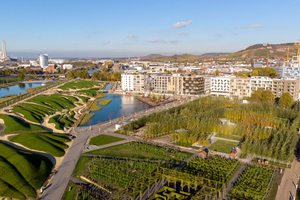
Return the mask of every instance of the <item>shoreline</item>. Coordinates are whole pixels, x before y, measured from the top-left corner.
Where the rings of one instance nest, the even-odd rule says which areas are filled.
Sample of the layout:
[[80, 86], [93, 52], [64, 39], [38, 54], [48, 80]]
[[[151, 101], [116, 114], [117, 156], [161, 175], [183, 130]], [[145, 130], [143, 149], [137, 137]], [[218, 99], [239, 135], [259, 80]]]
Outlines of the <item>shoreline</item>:
[[43, 82], [56, 82], [52, 80], [34, 80], [32, 81], [22, 81], [22, 83], [30, 83]]

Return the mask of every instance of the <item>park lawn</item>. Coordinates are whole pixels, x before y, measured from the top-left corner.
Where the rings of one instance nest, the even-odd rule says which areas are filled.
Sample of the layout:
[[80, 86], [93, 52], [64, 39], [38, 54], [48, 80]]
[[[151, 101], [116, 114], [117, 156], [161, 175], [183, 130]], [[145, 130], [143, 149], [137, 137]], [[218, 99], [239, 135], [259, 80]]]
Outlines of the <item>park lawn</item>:
[[55, 114], [53, 113], [55, 112], [54, 110], [49, 108], [49, 107], [40, 106], [35, 104], [23, 103], [21, 104], [13, 107], [13, 111], [14, 111], [23, 115], [25, 119], [29, 120], [30, 121], [38, 123], [47, 115]]
[[[75, 95], [75, 97], [77, 97], [81, 99], [84, 103], [85, 103], [91, 98], [83, 96]], [[77, 104], [79, 104], [78, 102]], [[81, 105], [82, 105], [82, 104], [81, 103]]]
[[72, 121], [73, 120], [67, 117], [69, 116], [65, 115], [61, 115], [63, 116], [58, 115], [54, 115], [56, 116], [52, 116], [49, 120], [48, 123], [53, 123], [55, 124], [55, 128], [58, 130], [64, 130], [64, 127], [70, 127], [75, 123]]
[[92, 138], [91, 139], [89, 143], [89, 145], [96, 145], [98, 146], [106, 144], [113, 143], [115, 142], [124, 140], [124, 139], [116, 137], [105, 135], [104, 136], [103, 134]]
[[75, 114], [76, 113], [72, 110], [71, 112], [70, 110], [69, 119], [75, 121], [77, 119], [74, 118]]
[[10, 116], [6, 115], [0, 115], [0, 118], [4, 120], [4, 125], [5, 123], [6, 128], [4, 131], [5, 134], [17, 134], [31, 132], [49, 132], [49, 131], [39, 126], [27, 123], [15, 117]]
[[[77, 185], [73, 184], [74, 183], [69, 183], [67, 187], [66, 188], [66, 189], [62, 198], [62, 200], [73, 200], [75, 194], [77, 190]], [[71, 189], [69, 192], [69, 187], [71, 187]]]
[[0, 171], [6, 173], [0, 173], [0, 196], [9, 197], [13, 197], [19, 199], [25, 199], [25, 195], [34, 199], [37, 197], [36, 193], [36, 189], [40, 188], [49, 175], [53, 166], [53, 165], [49, 159], [43, 156], [25, 151], [18, 150], [14, 148], [7, 144], [0, 142]]
[[80, 156], [73, 172], [74, 177], [75, 176], [79, 176], [81, 173], [83, 169], [88, 167], [86, 163], [94, 157], [86, 156]]
[[26, 134], [21, 134], [13, 137], [10, 142], [13, 142], [18, 143], [30, 149], [32, 149], [45, 152], [50, 154], [56, 157], [59, 157], [64, 156], [65, 152], [64, 148], [65, 149], [69, 147], [63, 142], [68, 142], [71, 140], [65, 135], [60, 134], [44, 133], [24, 133]]
[[179, 146], [190, 148], [197, 149], [201, 149], [198, 147], [192, 146], [192, 143], [185, 142], [187, 143], [180, 141], [178, 141], [171, 144], [173, 144]]
[[232, 147], [235, 147], [240, 143], [236, 142], [232, 142], [221, 140], [217, 140], [217, 141], [212, 144], [212, 145], [207, 148], [210, 150], [218, 150], [216, 151], [221, 152], [229, 154], [231, 153]]
[[243, 137], [229, 134], [226, 134], [218, 133], [214, 136], [216, 137], [228, 139], [232, 140], [241, 141], [243, 140]]
[[76, 92], [84, 94], [87, 96], [94, 97], [97, 95], [97, 90], [100, 90], [97, 88], [92, 88], [88, 90], [80, 90], [76, 91]]
[[83, 125], [87, 123], [95, 114], [93, 113], [87, 113], [89, 114], [85, 114], [85, 115], [80, 123], [80, 125]]
[[83, 106], [83, 104], [79, 103], [74, 103], [79, 106]]
[[[133, 148], [129, 147], [124, 147], [123, 144], [119, 144], [121, 145], [118, 145], [101, 149], [87, 152], [85, 154], [104, 155], [108, 156], [125, 157], [131, 158], [150, 159], [168, 159], [166, 160], [174, 159], [173, 157], [161, 155], [162, 154], [156, 153], [144, 152], [141, 150], [134, 150]], [[193, 155], [192, 153], [188, 153], [189, 157]]]
[[75, 102], [79, 102], [77, 98], [65, 95], [57, 94], [53, 94], [51, 95], [41, 95], [29, 100], [29, 102], [37, 103], [38, 104], [52, 108], [54, 110], [59, 110], [59, 111], [63, 109], [73, 108], [77, 106], [74, 105]]
[[73, 81], [65, 84], [59, 87], [59, 89], [67, 90], [70, 89], [75, 89], [90, 88], [95, 86], [99, 86], [100, 84], [99, 82], [91, 81], [81, 80], [77, 80], [79, 81]]

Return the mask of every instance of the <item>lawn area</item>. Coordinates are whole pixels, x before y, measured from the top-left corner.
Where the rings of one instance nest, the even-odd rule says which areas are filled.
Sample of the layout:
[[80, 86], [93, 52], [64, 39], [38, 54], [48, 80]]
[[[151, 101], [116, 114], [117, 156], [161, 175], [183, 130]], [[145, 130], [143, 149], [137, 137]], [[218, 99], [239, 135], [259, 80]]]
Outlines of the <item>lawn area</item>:
[[214, 136], [216, 137], [228, 139], [232, 140], [241, 141], [243, 140], [243, 137], [235, 135], [227, 134], [218, 133]]
[[11, 78], [1, 77], [0, 80], [0, 84], [4, 84], [9, 83], [20, 81], [18, 77]]
[[75, 92], [80, 93], [81, 93], [91, 97], [95, 97], [97, 94], [97, 90], [99, 90], [99, 88], [92, 88], [88, 90], [79, 90]]
[[55, 128], [58, 130], [64, 130], [64, 127], [71, 127], [74, 123], [71, 118], [73, 116], [71, 115], [70, 114], [70, 118], [66, 115], [61, 115], [63, 116], [58, 115], [54, 115], [56, 116], [51, 117], [48, 122], [49, 123], [53, 123], [55, 124]]
[[74, 177], [75, 176], [79, 176], [84, 168], [86, 168], [89, 166], [86, 164], [90, 159], [91, 161], [93, 157], [85, 156], [80, 156], [73, 172]]
[[95, 114], [93, 113], [87, 113], [89, 114], [85, 114], [85, 115], [80, 123], [80, 125], [83, 125], [87, 123]]
[[103, 134], [92, 138], [91, 139], [89, 143], [89, 145], [96, 145], [98, 146], [111, 143], [124, 140], [124, 139], [116, 137], [105, 135], [104, 136]]
[[231, 153], [232, 147], [236, 147], [239, 143], [235, 142], [231, 142], [222, 140], [217, 140], [217, 141], [213, 143], [210, 147], [207, 148], [210, 150], [218, 150], [216, 151], [221, 152], [229, 154]]
[[1, 183], [0, 192], [0, 196], [5, 197], [9, 197], [19, 199], [25, 199], [25, 196], [35, 199], [37, 195], [35, 190], [40, 188], [49, 175], [50, 172], [53, 166], [50, 160], [40, 155], [18, 150], [4, 143], [0, 142], [0, 185]]
[[[74, 183], [69, 183], [67, 187], [66, 188], [65, 192], [62, 198], [62, 200], [73, 200], [75, 194], [77, 189], [77, 185], [73, 184]], [[71, 187], [71, 189], [69, 192], [69, 188]]]
[[14, 111], [23, 115], [25, 119], [26, 119], [33, 122], [40, 123], [41, 120], [47, 115], [55, 114], [53, 113], [56, 112], [52, 109], [48, 107], [40, 106], [35, 104], [25, 103], [21, 103], [20, 105], [16, 106], [13, 107], [13, 111]]
[[[76, 95], [74, 96], [77, 97], [81, 99], [82, 101], [86, 103], [90, 98], [88, 97]], [[78, 104], [78, 103], [77, 102], [77, 104]]]
[[27, 123], [17, 118], [11, 116], [5, 115], [0, 115], [0, 118], [4, 120], [4, 125], [5, 123], [6, 128], [4, 131], [5, 134], [15, 134], [31, 132], [49, 132], [49, 131], [39, 126]]
[[78, 81], [74, 81], [67, 83], [62, 86], [59, 87], [59, 89], [67, 90], [70, 89], [75, 89], [90, 88], [95, 86], [99, 86], [101, 83], [93, 81], [79, 80]]
[[21, 134], [13, 137], [10, 142], [13, 142], [21, 144], [26, 147], [30, 149], [38, 150], [39, 151], [43, 151], [52, 155], [56, 157], [59, 157], [64, 156], [65, 152], [64, 148], [65, 149], [69, 147], [63, 142], [69, 142], [70, 140], [67, 136], [62, 134], [42, 133], [24, 133], [26, 134]]
[[32, 99], [29, 100], [29, 102], [33, 102], [38, 104], [52, 108], [54, 110], [59, 110], [59, 111], [63, 109], [73, 108], [76, 107], [74, 103], [79, 101], [78, 100], [78, 99], [74, 97], [65, 95], [55, 94], [51, 94], [53, 95], [41, 95]]
[[201, 149], [198, 147], [196, 147], [192, 146], [192, 143], [185, 142], [187, 143], [180, 141], [178, 141], [171, 144], [173, 144], [179, 146], [190, 148], [197, 149]]
[[86, 152], [86, 154], [103, 155], [121, 157], [135, 158], [146, 159], [161, 159], [174, 160], [178, 160], [182, 161], [187, 159], [193, 155], [192, 153], [181, 152], [176, 150], [172, 150], [172, 151], [154, 145], [148, 146], [148, 143], [147, 146], [149, 147], [144, 147], [142, 142], [140, 147], [131, 144], [135, 144], [135, 142], [129, 142], [131, 143], [127, 143], [114, 146], [102, 149]]

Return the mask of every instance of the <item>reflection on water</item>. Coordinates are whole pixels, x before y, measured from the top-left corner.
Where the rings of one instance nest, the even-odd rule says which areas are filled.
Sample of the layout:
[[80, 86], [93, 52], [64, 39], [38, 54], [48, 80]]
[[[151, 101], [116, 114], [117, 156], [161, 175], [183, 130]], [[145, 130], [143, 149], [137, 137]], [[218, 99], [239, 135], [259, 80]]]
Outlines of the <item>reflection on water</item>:
[[1, 97], [3, 96], [15, 94], [18, 95], [21, 93], [26, 93], [26, 91], [25, 90], [29, 88], [41, 86], [43, 84], [50, 83], [52, 82], [33, 82], [29, 83], [20, 83], [16, 85], [4, 88], [0, 88], [0, 95], [0, 99], [4, 99], [2, 98]]
[[[103, 100], [108, 99], [112, 99], [111, 103], [105, 106], [101, 106], [99, 103], [98, 106], [102, 107], [102, 109], [98, 111], [91, 112], [91, 113], [95, 113], [95, 116], [91, 118], [92, 122], [92, 125], [97, 124], [98, 121], [104, 122], [109, 120], [109, 114], [111, 114], [113, 119], [123, 116], [131, 114], [136, 110], [137, 112], [143, 110], [147, 108], [147, 105], [136, 99], [132, 96], [125, 96], [121, 95], [107, 94], [107, 97], [103, 98], [100, 98]], [[107, 85], [106, 89], [110, 89], [110, 85], [111, 84]], [[87, 126], [88, 124], [84, 125], [82, 126]]]

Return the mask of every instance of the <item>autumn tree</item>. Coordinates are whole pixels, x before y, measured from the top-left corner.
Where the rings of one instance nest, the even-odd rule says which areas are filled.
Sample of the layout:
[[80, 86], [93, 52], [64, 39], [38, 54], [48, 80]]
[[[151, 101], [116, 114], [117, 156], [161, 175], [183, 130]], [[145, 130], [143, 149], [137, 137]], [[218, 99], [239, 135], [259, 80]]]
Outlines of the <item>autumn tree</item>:
[[286, 92], [287, 93], [283, 93], [280, 98], [279, 103], [281, 105], [286, 107], [290, 107], [294, 104], [293, 102], [293, 98], [290, 93]]
[[256, 102], [260, 102], [273, 103], [275, 101], [275, 97], [272, 91], [270, 90], [264, 90], [263, 88], [259, 88], [254, 92], [252, 93], [250, 99], [249, 97], [249, 101]]

